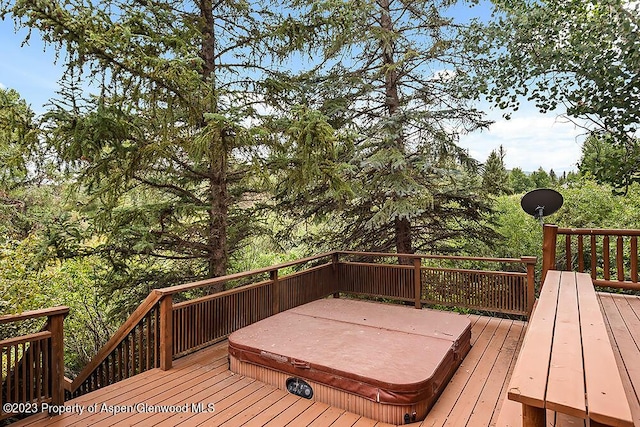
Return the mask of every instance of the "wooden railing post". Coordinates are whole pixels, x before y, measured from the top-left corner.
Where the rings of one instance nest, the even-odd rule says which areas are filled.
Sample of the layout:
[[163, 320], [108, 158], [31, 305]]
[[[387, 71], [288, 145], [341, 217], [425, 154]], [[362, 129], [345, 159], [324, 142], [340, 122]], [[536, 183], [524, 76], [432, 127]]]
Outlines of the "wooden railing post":
[[64, 401], [64, 333], [63, 324], [66, 313], [62, 314], [57, 314], [49, 316], [48, 321], [48, 329], [51, 334], [51, 363], [52, 405], [62, 405]]
[[52, 405], [63, 405], [65, 384], [64, 371], [64, 319], [69, 312], [69, 308], [65, 306], [59, 306], [50, 308], [23, 312], [18, 314], [0, 315], [0, 325], [20, 322], [32, 319], [47, 318], [45, 326], [38, 332], [10, 338], [0, 337], [0, 350], [2, 350], [4, 367], [0, 366], [0, 387], [5, 394], [0, 397], [0, 422], [14, 413], [25, 413], [25, 409], [5, 411], [5, 403], [26, 404], [27, 412], [33, 403], [42, 403], [43, 399], [50, 399]]
[[421, 260], [420, 256], [413, 259], [414, 267], [414, 282], [415, 296], [414, 294], [415, 302], [415, 309], [422, 309], [421, 296], [422, 291], [421, 280]]
[[270, 276], [270, 280], [272, 281], [273, 296], [272, 307], [273, 315], [274, 315], [280, 312], [280, 287], [278, 275], [278, 269], [269, 271]]
[[556, 258], [556, 242], [558, 230], [558, 226], [554, 225], [545, 224], [543, 228], [543, 259], [541, 279], [541, 287], [544, 282], [548, 271], [555, 268]]
[[160, 369], [165, 371], [171, 369], [172, 365], [173, 351], [173, 313], [172, 294], [165, 294], [160, 301]]
[[[339, 278], [338, 277], [339, 252], [334, 252], [332, 255], [332, 263], [333, 279], [334, 283], [337, 283]], [[339, 298], [340, 296], [340, 292], [338, 291], [333, 293], [333, 298]], [[340, 283], [336, 285], [337, 289], [341, 289], [342, 285], [341, 283]]]
[[527, 271], [527, 287], [526, 291], [527, 305], [527, 316], [530, 317], [532, 313], [535, 299], [535, 265], [537, 261], [536, 257], [521, 257], [522, 262], [525, 263]]

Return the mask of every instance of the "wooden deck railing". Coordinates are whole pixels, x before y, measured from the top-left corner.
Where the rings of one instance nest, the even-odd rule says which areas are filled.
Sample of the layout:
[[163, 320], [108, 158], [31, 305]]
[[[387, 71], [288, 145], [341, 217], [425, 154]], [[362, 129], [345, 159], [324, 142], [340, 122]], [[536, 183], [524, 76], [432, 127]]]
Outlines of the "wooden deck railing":
[[[153, 368], [170, 369], [174, 359], [220, 341], [236, 330], [282, 311], [334, 294], [345, 293], [365, 295], [413, 302], [418, 309], [424, 304], [452, 305], [496, 312], [526, 315], [530, 313], [533, 303], [533, 270], [535, 258], [508, 259], [504, 258], [473, 258], [448, 256], [402, 255], [410, 260], [410, 266], [378, 261], [391, 258], [397, 260], [399, 255], [358, 252], [331, 252], [282, 264], [207, 280], [155, 290], [148, 296], [80, 374], [73, 381], [67, 380], [65, 386], [68, 398], [81, 395]], [[202, 295], [208, 287], [221, 284], [233, 285], [239, 282], [243, 285], [216, 294]], [[493, 265], [494, 270], [475, 268], [480, 263]], [[452, 262], [467, 265], [465, 269], [451, 267]], [[506, 266], [520, 271], [497, 271]]]
[[161, 366], [160, 342], [161, 318], [161, 295], [154, 290], [138, 307], [85, 368], [80, 373], [73, 381], [67, 380], [64, 385], [68, 398], [75, 397], [127, 378], [150, 369]]
[[[338, 262], [338, 279], [340, 291], [414, 302], [417, 309], [424, 304], [453, 306], [507, 314], [529, 315], [533, 307], [535, 286], [534, 277], [535, 257], [509, 258], [490, 258], [430, 255], [402, 255], [411, 260], [412, 265], [400, 264], [385, 264], [366, 262]], [[357, 252], [337, 252], [339, 256], [363, 259], [368, 258], [398, 258], [397, 254], [388, 254]], [[480, 264], [482, 268], [461, 268], [455, 264]], [[506, 264], [516, 271], [502, 271]]]
[[[330, 295], [336, 291], [332, 271], [332, 264], [328, 263], [282, 277], [278, 275], [279, 269], [292, 266], [288, 263], [282, 267], [268, 270], [269, 279], [248, 285], [173, 305], [173, 356], [178, 357], [222, 340], [236, 330], [249, 325], [284, 310]], [[177, 287], [159, 290], [166, 298], [182, 291]]]
[[[67, 381], [66, 388], [68, 397], [76, 397], [156, 367], [166, 370], [171, 368], [173, 359], [220, 341], [234, 331], [278, 312], [331, 294], [336, 291], [332, 272], [331, 253], [329, 253], [255, 270], [233, 274], [222, 277], [155, 290], [148, 296], [93, 359], [73, 381]], [[199, 291], [215, 285], [239, 280], [255, 282], [222, 292], [174, 303], [174, 295], [184, 299], [189, 292]], [[309, 263], [320, 262], [324, 259], [324, 264], [282, 277], [278, 274], [285, 269], [297, 268]]]
[[640, 290], [640, 285], [638, 281], [638, 238], [640, 230], [600, 229], [582, 229], [560, 228], [554, 225], [544, 225], [543, 257], [543, 281], [548, 270], [553, 269], [590, 273], [594, 285], [634, 290]]
[[0, 316], [0, 324], [17, 323], [47, 317], [46, 322], [41, 331], [32, 334], [0, 340], [0, 420], [25, 412], [35, 413], [41, 409], [43, 403], [54, 405], [61, 405], [64, 401], [63, 385], [64, 379], [63, 324], [64, 317], [69, 313], [69, 307], [56, 307], [54, 308], [25, 312], [20, 314]]

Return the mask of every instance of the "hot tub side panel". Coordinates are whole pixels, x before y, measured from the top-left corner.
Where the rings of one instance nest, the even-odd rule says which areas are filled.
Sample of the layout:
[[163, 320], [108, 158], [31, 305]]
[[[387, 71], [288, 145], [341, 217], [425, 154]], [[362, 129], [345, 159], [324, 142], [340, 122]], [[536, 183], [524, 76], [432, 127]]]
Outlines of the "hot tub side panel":
[[[442, 371], [444, 375], [441, 380], [434, 381], [443, 384], [428, 397], [411, 404], [394, 404], [377, 402], [367, 398], [308, 379], [302, 376], [297, 377], [304, 379], [313, 389], [314, 394], [312, 400], [317, 401], [349, 411], [380, 422], [399, 425], [404, 423], [405, 415], [415, 416], [415, 420], [419, 421], [424, 419], [451, 378], [460, 362], [456, 362], [448, 372]], [[240, 360], [230, 355], [230, 369], [235, 373], [249, 377], [286, 391], [286, 381], [293, 376], [284, 372]]]

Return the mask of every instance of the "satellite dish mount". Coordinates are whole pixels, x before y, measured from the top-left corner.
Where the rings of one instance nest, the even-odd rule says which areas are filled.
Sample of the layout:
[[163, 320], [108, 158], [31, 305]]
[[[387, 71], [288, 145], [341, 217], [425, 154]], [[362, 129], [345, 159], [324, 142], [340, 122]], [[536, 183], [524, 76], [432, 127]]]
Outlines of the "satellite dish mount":
[[521, 202], [521, 206], [524, 211], [539, 221], [543, 226], [543, 217], [550, 215], [557, 211], [563, 205], [563, 196], [558, 192], [551, 189], [537, 189], [529, 192], [522, 197]]

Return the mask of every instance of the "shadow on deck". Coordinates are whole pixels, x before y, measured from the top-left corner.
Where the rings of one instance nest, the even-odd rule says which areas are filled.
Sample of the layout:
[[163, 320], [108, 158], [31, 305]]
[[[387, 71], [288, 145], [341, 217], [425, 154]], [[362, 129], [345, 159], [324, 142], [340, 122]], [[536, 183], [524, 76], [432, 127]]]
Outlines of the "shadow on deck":
[[[170, 371], [154, 369], [67, 402], [67, 407], [76, 410], [72, 413], [49, 417], [43, 414], [33, 416], [14, 425], [19, 426], [159, 425], [256, 426], [379, 426], [386, 425], [322, 403], [306, 400], [249, 378], [234, 374], [228, 370], [227, 343], [223, 342], [177, 360]], [[505, 401], [507, 387], [526, 328], [526, 322], [471, 315], [472, 328], [472, 348], [443, 393], [424, 421], [413, 426], [494, 426]], [[615, 354], [633, 414], [635, 425], [640, 427], [640, 404], [636, 390], [640, 390], [640, 307], [640, 297], [600, 293], [599, 298], [606, 320]], [[150, 411], [149, 405], [175, 405], [188, 408], [184, 413], [164, 413]], [[113, 415], [105, 409], [109, 407], [130, 411]], [[202, 412], [198, 412], [194, 406], [202, 403]], [[215, 410], [209, 413], [207, 404], [212, 404]], [[97, 404], [95, 414], [87, 410]], [[85, 412], [79, 414], [79, 407]]]

